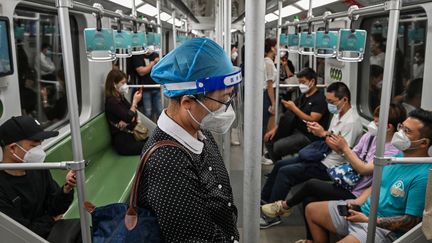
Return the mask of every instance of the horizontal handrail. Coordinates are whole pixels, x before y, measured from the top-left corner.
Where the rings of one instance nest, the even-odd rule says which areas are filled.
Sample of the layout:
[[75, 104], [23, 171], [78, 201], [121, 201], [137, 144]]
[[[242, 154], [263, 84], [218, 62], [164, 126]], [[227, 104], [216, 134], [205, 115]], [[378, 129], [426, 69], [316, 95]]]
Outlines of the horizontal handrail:
[[[279, 87], [284, 88], [295, 88], [299, 87], [299, 84], [279, 84]], [[319, 88], [325, 88], [328, 86], [325, 84], [317, 84], [316, 87]]]
[[374, 159], [374, 164], [377, 165], [384, 166], [398, 164], [432, 164], [432, 157], [380, 157], [382, 158], [378, 157]]
[[150, 85], [128, 85], [128, 87], [133, 88], [142, 88], [140, 87], [145, 88], [159, 88], [162, 86], [159, 84], [154, 84]]
[[45, 163], [41, 162], [37, 163], [0, 163], [0, 170], [42, 170], [51, 169], [72, 170], [80, 170], [84, 168], [85, 168], [86, 162], [84, 161], [75, 162], [73, 161], [63, 161], [61, 162], [53, 162]]

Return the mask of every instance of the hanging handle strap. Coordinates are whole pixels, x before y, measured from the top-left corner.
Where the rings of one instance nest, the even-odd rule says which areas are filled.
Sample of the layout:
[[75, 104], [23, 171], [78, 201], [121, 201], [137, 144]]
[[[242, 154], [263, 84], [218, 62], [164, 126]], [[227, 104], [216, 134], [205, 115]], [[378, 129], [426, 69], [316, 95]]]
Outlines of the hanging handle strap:
[[164, 140], [156, 143], [146, 150], [141, 159], [140, 165], [139, 166], [135, 173], [134, 181], [132, 189], [129, 200], [129, 206], [125, 216], [125, 224], [128, 230], [132, 230], [136, 225], [138, 221], [136, 210], [135, 211], [137, 201], [138, 189], [144, 167], [146, 163], [152, 154], [158, 149], [162, 147], [170, 146], [172, 147], [176, 147], [182, 150], [190, 157], [189, 152], [177, 142], [172, 140]]

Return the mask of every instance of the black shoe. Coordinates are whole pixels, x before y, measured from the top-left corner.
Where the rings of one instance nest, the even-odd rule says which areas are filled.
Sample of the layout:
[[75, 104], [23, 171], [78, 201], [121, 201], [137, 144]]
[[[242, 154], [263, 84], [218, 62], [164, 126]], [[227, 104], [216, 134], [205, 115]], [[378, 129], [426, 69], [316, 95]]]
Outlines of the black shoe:
[[279, 217], [273, 218], [269, 218], [261, 216], [260, 219], [260, 229], [266, 229], [273, 226], [281, 223], [281, 218]]

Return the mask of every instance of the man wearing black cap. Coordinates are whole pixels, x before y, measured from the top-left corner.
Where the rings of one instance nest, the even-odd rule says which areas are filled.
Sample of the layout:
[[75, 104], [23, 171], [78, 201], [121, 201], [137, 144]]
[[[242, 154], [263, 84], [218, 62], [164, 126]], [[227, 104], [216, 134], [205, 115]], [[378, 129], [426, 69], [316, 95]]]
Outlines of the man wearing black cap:
[[[0, 170], [0, 211], [44, 238], [48, 238], [55, 223], [62, 219], [62, 215], [68, 208], [72, 202], [73, 198], [73, 189], [76, 183], [75, 176], [75, 172], [71, 171], [67, 174], [64, 186], [60, 187], [52, 178], [49, 170]], [[42, 140], [59, 135], [57, 131], [44, 131], [38, 122], [32, 118], [27, 116], [20, 116], [18, 117], [13, 117], [5, 122], [0, 126], [0, 141], [3, 152], [3, 156], [2, 163], [40, 163], [44, 161], [46, 155], [41, 146]]]

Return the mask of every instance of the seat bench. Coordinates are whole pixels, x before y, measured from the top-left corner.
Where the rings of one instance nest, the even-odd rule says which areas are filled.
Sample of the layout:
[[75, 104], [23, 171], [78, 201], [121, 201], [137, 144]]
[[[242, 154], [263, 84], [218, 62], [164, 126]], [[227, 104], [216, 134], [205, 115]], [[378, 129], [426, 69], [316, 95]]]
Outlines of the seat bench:
[[[124, 202], [127, 198], [132, 185], [134, 174], [139, 162], [139, 156], [127, 156], [119, 155], [114, 149], [111, 144], [111, 137], [107, 121], [104, 112], [88, 122], [80, 128], [81, 134], [84, 160], [88, 161], [85, 171], [86, 178], [85, 185], [87, 200], [97, 206], [101, 206], [116, 202]], [[46, 162], [73, 161], [73, 154], [71, 136], [68, 136], [47, 151]], [[79, 217], [79, 213], [77, 196], [75, 191], [74, 201], [64, 216], [66, 218], [75, 218]], [[63, 185], [65, 181], [66, 171], [60, 170], [51, 170], [52, 175], [59, 185]]]

